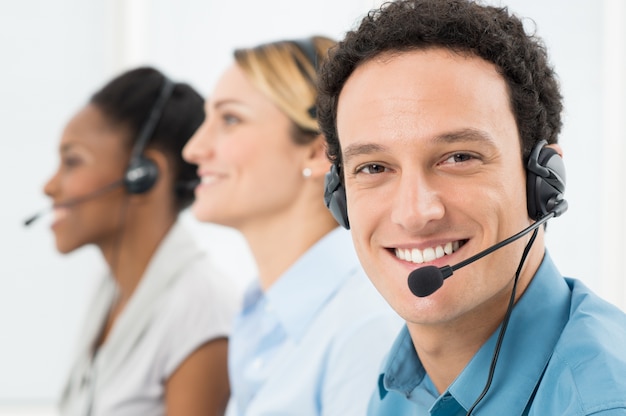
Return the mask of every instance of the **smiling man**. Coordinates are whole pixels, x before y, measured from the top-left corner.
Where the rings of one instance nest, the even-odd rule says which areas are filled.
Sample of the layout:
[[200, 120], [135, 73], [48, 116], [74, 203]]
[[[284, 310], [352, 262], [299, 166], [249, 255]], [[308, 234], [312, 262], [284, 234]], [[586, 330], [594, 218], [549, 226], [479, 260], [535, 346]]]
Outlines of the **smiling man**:
[[564, 197], [565, 175], [558, 138], [562, 105], [558, 84], [540, 39], [525, 33], [522, 22], [505, 9], [485, 6], [466, 0], [408, 0], [389, 3], [372, 12], [335, 49], [322, 71], [318, 106], [319, 122], [328, 142], [328, 153], [334, 165], [327, 182], [327, 203], [343, 226], [350, 227], [359, 258], [374, 285], [407, 324], [388, 355], [369, 409], [369, 414], [496, 415], [626, 415], [626, 315], [589, 291], [580, 281], [562, 277], [545, 249], [543, 222], [566, 211]]

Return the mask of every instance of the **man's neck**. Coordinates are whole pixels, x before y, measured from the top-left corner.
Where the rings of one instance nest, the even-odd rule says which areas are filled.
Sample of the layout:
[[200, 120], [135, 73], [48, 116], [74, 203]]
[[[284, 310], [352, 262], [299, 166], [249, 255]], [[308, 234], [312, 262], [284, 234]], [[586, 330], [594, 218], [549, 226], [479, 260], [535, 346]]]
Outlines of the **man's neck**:
[[424, 368], [440, 394], [447, 390], [452, 383], [459, 375], [482, 346], [496, 330], [504, 317], [506, 310], [506, 302], [498, 302], [498, 306], [493, 308], [490, 313], [491, 319], [484, 319], [484, 314], [482, 317], [467, 315], [453, 322], [433, 325], [424, 325], [407, 322], [407, 326], [412, 339], [415, 350]]

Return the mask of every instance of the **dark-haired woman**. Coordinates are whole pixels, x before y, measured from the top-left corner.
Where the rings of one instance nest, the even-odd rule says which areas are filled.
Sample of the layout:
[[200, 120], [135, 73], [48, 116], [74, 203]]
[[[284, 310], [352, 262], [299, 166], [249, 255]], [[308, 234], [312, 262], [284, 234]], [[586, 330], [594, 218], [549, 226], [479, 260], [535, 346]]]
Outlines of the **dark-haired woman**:
[[193, 201], [192, 182], [197, 179], [195, 167], [181, 160], [181, 149], [204, 119], [203, 100], [188, 84], [172, 82], [154, 68], [139, 68], [121, 74], [93, 95], [87, 104], [74, 115], [65, 128], [60, 143], [60, 167], [45, 186], [44, 192], [54, 201], [53, 230], [58, 251], [68, 253], [86, 245], [95, 245], [103, 255], [110, 271], [102, 280], [90, 305], [72, 368], [60, 402], [60, 412], [63, 416], [214, 415], [223, 413], [229, 394], [226, 359], [230, 322], [237, 305], [237, 294], [227, 280], [210, 262], [178, 220], [179, 213]]

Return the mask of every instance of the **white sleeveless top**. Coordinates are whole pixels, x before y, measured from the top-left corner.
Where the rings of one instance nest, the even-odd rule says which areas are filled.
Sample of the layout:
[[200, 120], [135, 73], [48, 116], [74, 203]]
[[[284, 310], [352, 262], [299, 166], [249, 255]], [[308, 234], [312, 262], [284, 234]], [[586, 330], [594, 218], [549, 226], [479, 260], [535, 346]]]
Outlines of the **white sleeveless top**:
[[157, 250], [135, 292], [113, 326], [106, 341], [93, 356], [92, 347], [104, 324], [109, 309], [116, 296], [116, 285], [111, 276], [105, 276], [90, 305], [83, 330], [79, 336], [78, 351], [60, 402], [59, 410], [62, 416], [131, 416], [143, 415], [156, 416], [165, 414], [164, 389], [167, 379], [190, 354], [208, 341], [229, 335], [233, 317], [239, 307], [240, 294], [233, 280], [215, 268], [187, 231], [179, 224], [175, 224]]

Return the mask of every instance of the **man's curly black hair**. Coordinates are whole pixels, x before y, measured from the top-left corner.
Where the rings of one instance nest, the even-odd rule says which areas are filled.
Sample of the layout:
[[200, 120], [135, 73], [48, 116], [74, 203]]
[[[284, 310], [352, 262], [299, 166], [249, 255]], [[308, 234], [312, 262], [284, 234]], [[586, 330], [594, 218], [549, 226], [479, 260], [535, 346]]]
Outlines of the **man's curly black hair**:
[[445, 48], [458, 53], [474, 55], [494, 64], [508, 86], [511, 108], [517, 123], [523, 153], [521, 157], [525, 161], [536, 143], [542, 139], [555, 144], [562, 125], [561, 116], [563, 105], [556, 74], [548, 62], [546, 48], [538, 37], [526, 33], [521, 20], [506, 9], [482, 5], [470, 0], [401, 0], [383, 4], [380, 9], [372, 10], [361, 22], [358, 28], [347, 33], [345, 39], [332, 49], [329, 58], [320, 70], [317, 112], [321, 131], [326, 137], [328, 145], [327, 152], [330, 159], [336, 164], [341, 165], [341, 151], [336, 126], [338, 98], [346, 81], [358, 66], [385, 52], [397, 53], [434, 48]]

